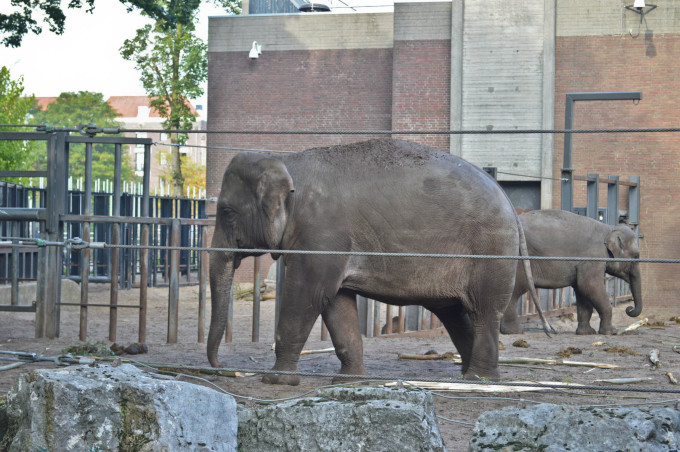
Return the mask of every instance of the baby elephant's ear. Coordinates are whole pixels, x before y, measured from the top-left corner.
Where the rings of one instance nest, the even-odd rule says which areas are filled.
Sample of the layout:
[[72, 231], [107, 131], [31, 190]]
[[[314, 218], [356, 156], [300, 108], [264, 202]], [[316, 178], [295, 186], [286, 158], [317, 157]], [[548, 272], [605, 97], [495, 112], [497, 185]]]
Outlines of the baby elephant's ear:
[[610, 253], [615, 257], [624, 257], [624, 244], [623, 235], [620, 230], [615, 229], [610, 232], [605, 241], [605, 244]]
[[257, 183], [256, 193], [258, 202], [269, 221], [274, 221], [288, 194], [294, 191], [294, 187], [292, 179], [285, 166], [281, 161], [269, 158], [265, 158], [257, 162], [260, 171]]

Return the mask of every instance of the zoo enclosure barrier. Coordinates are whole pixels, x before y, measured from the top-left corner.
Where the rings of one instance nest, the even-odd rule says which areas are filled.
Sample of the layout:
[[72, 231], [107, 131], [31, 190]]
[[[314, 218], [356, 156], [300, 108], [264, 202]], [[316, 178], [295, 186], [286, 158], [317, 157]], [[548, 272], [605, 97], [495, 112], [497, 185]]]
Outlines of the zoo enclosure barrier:
[[[72, 137], [65, 133], [65, 136], [58, 139], [54, 138], [34, 138], [37, 139], [46, 139], [48, 143], [53, 142], [53, 143], [80, 142], [88, 143], [87, 142], [85, 137]], [[48, 214], [45, 212], [25, 212], [31, 219], [33, 214], [36, 216], [38, 221], [45, 222], [46, 224], [50, 221], [54, 222], [55, 213]], [[144, 335], [142, 333], [145, 329], [142, 324], [142, 317], [141, 313], [145, 311], [144, 303], [141, 302], [146, 296], [142, 293], [147, 284], [140, 284], [140, 306], [132, 306], [140, 310], [140, 339]], [[52, 166], [49, 167], [50, 171], [44, 173], [67, 174], [64, 170], [64, 164], [63, 162], [68, 160], [67, 158], [68, 154], [66, 149], [65, 155], [65, 159], [63, 155], [60, 159], [56, 158], [60, 156], [55, 151], [53, 158], [59, 164], [61, 159], [61, 166], [57, 165], [56, 168], [61, 168], [61, 171], [54, 171]], [[112, 302], [109, 306], [111, 310], [111, 328], [114, 333], [109, 336], [115, 338], [115, 313], [117, 308], [123, 306], [117, 306], [114, 301], [115, 297], [112, 290]], [[148, 140], [141, 139], [126, 139], [132, 141], [136, 144], [139, 142], [144, 142], [145, 148], [145, 159], [147, 164], [144, 168], [148, 168], [149, 149], [151, 144]], [[130, 220], [128, 222], [142, 225], [142, 231], [144, 231], [146, 224], [148, 227], [149, 221], [148, 219], [136, 219], [126, 218], [120, 220]], [[171, 333], [173, 322], [171, 319], [172, 315], [172, 308], [169, 308], [168, 335], [168, 341], [172, 343], [172, 333]], [[58, 320], [55, 327], [49, 328], [44, 326], [45, 323], [49, 323], [42, 320], [43, 326], [42, 331], [47, 331], [53, 334], [55, 330], [58, 334]], [[148, 201], [148, 176], [145, 171], [146, 181], [144, 193], [142, 197], [142, 205], [144, 205], [145, 197]], [[547, 131], [519, 131], [522, 133], [564, 133], [564, 131], [556, 130], [551, 130]], [[367, 134], [376, 133], [397, 134], [402, 132], [388, 131], [381, 132], [369, 131], [362, 131], [356, 133]], [[142, 232], [140, 240], [141, 244], [138, 246], [140, 250], [149, 249], [153, 249], [144, 244], [144, 233]], [[427, 325], [427, 321], [424, 321], [422, 315], [416, 313], [417, 325]], [[62, 213], [62, 214], [56, 216], [63, 221], [76, 221], [76, 219], [72, 217], [69, 218], [67, 215]], [[106, 221], [103, 219], [98, 219], [91, 216], [84, 216], [85, 219], [91, 222], [102, 221]], [[251, 131], [227, 131], [225, 132], [217, 132], [220, 133], [256, 133]], [[421, 133], [434, 133], [431, 131], [409, 131], [404, 133], [412, 134]], [[405, 314], [400, 317], [399, 325], [406, 324]], [[148, 270], [148, 263], [147, 268], [141, 269], [140, 267], [140, 279]], [[494, 131], [491, 133], [518, 133], [518, 131]], [[39, 324], [38, 317], [36, 317], [36, 335], [39, 335]], [[603, 132], [600, 130], [593, 129], [595, 130], [580, 131], [580, 132], [589, 133]], [[170, 284], [171, 292], [169, 296], [171, 301], [173, 297], [173, 285], [172, 280]], [[388, 319], [385, 333], [390, 330], [391, 323], [388, 316]], [[207, 226], [213, 224], [211, 220], [204, 220], [203, 226]], [[167, 248], [168, 252], [177, 251], [185, 251], [174, 247], [173, 249]], [[110, 139], [115, 137], [103, 137], [98, 139], [110, 143], [113, 141], [106, 141], [106, 138]], [[272, 132], [275, 133], [301, 133], [301, 131], [290, 131], [288, 132]], [[442, 131], [441, 133], [468, 133], [464, 132]], [[199, 329], [199, 340], [201, 340], [202, 334], [202, 325]], [[91, 141], [89, 142], [98, 142], [94, 137], [88, 137]], [[652, 129], [652, 131], [667, 131], [667, 129]], [[17, 174], [4, 174], [0, 173], [0, 176], [6, 175], [17, 176]], [[612, 130], [616, 132], [632, 131], [630, 130]], [[308, 131], [303, 133], [319, 133], [319, 131]], [[58, 312], [58, 303], [53, 303], [57, 308], [53, 310]], [[58, 136], [60, 132], [52, 132], [52, 135]], [[86, 293], [86, 287], [83, 287], [81, 293]], [[331, 131], [325, 133], [341, 133], [343, 132]], [[640, 131], [650, 131], [650, 129], [640, 129]], [[111, 247], [113, 248], [117, 246], [112, 242]], [[86, 192], [90, 185], [86, 183]], [[668, 129], [668, 131], [679, 131], [674, 129]], [[49, 309], [47, 302], [46, 304], [45, 310]], [[119, 190], [120, 181], [116, 184]], [[84, 303], [84, 308], [87, 309], [87, 303]], [[117, 147], [119, 149], [122, 143], [121, 141]], [[369, 326], [370, 322], [367, 321], [364, 323]], [[49, 150], [51, 149], [48, 145], [48, 158], [49, 156]], [[147, 260], [142, 258], [141, 262], [145, 262]], [[367, 307], [366, 311], [368, 316], [369, 309]], [[51, 241], [51, 243], [57, 244], [58, 242]], [[204, 249], [199, 252], [208, 252]], [[256, 327], [254, 322], [253, 329], [255, 330]], [[15, 214], [9, 213], [10, 217]], [[3, 213], [7, 216], [7, 211]], [[266, 134], [271, 132], [262, 132]], [[26, 137], [27, 133], [22, 135]], [[471, 132], [475, 134], [479, 132]], [[61, 187], [57, 186], [57, 190]], [[116, 190], [114, 190], [114, 198], [115, 194]], [[146, 209], [142, 208], [142, 212]], [[35, 312], [39, 312], [37, 308]], [[400, 325], [397, 329], [401, 329]], [[374, 327], [372, 331], [376, 331]], [[45, 253], [49, 256], [51, 254]], [[375, 307], [373, 311], [375, 314]], [[25, 137], [20, 139], [26, 139]], [[158, 249], [163, 247], [157, 247]], [[254, 304], [254, 310], [255, 308], [255, 302]], [[408, 313], [408, 310], [404, 311]], [[52, 321], [50, 324], [54, 324]], [[0, 217], [1, 218], [7, 218], [5, 217]], [[58, 203], [56, 203], [58, 208]], [[116, 229], [114, 225], [114, 230]], [[84, 233], [83, 235], [87, 237]], [[205, 296], [205, 291], [203, 296]], [[118, 248], [122, 249], [123, 247]], [[199, 308], [200, 310], [200, 303]]]
[[[149, 196], [149, 180], [151, 140], [121, 137], [96, 137], [97, 133], [116, 133], [91, 126], [78, 131], [82, 136], [69, 134], [74, 130], [53, 129], [34, 132], [0, 132], [0, 140], [31, 141], [45, 141], [47, 150], [47, 171], [0, 171], [0, 177], [47, 178], [45, 189], [27, 189], [6, 182], [3, 193], [9, 207], [0, 208], [0, 222], [3, 236], [19, 258], [11, 259], [8, 253], [4, 263], [12, 283], [10, 304], [0, 306], [3, 311], [30, 311], [36, 313], [35, 337], [59, 337], [60, 306], [71, 304], [61, 301], [61, 278], [77, 279], [81, 283], [79, 339], [85, 340], [87, 336], [87, 313], [89, 307], [108, 307], [110, 311], [109, 340], [115, 341], [118, 308], [139, 309], [139, 341], [146, 342], [146, 287], [159, 284], [161, 278], [169, 288], [169, 311], [177, 304], [181, 271], [190, 280], [193, 270], [197, 273], [197, 283], [205, 285], [206, 255], [190, 248], [205, 245], [207, 230], [215, 221], [205, 219], [205, 200], [179, 199]], [[141, 194], [126, 194], [121, 191], [122, 145], [144, 145], [144, 168]], [[114, 146], [114, 178], [112, 194], [92, 192], [92, 156], [94, 144]], [[85, 174], [84, 191], [68, 191], [69, 148], [74, 144], [85, 144]], [[18, 300], [22, 262], [31, 261], [34, 272], [23, 273], [36, 278], [36, 301], [31, 306], [20, 306]], [[88, 302], [89, 281], [110, 283], [110, 304], [96, 305]], [[131, 288], [139, 275], [140, 305], [118, 305], [118, 287]], [[186, 250], [155, 249], [150, 253], [146, 245], [157, 243], [178, 247], [186, 244]], [[168, 322], [168, 342], [176, 341], [176, 322]], [[119, 249], [114, 246], [136, 243], [140, 248]], [[101, 245], [106, 241], [114, 248], [107, 249]], [[21, 249], [30, 259], [21, 259]], [[100, 246], [87, 246], [92, 241]]]

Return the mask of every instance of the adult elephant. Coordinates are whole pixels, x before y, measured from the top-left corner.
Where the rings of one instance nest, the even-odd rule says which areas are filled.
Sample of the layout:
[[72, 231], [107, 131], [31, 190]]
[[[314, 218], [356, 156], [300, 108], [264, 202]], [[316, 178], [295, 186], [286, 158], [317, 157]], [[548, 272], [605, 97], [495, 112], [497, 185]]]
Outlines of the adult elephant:
[[[635, 233], [627, 226], [610, 226], [593, 219], [560, 210], [537, 210], [519, 215], [525, 232], [528, 251], [531, 256], [616, 258], [639, 258], [639, 250]], [[576, 335], [597, 334], [589, 324], [594, 308], [600, 316], [599, 334], [613, 334], [611, 303], [605, 286], [604, 273], [623, 279], [629, 283], [635, 306], [626, 307], [626, 313], [632, 317], [638, 316], [642, 309], [640, 263], [628, 261], [571, 261], [531, 260], [531, 268], [536, 287], [553, 289], [571, 286], [575, 290], [578, 323]], [[513, 302], [508, 305], [501, 323], [501, 332], [505, 334], [521, 333], [522, 329], [517, 316], [517, 304]], [[512, 297], [513, 301], [530, 289], [522, 276], [523, 268], [518, 266], [517, 282]]]
[[[234, 271], [245, 256], [256, 254], [258, 249], [393, 253], [420, 253], [519, 256], [523, 236], [517, 215], [499, 185], [478, 168], [461, 159], [429, 147], [403, 141], [373, 140], [288, 154], [242, 152], [235, 157], [226, 169], [217, 203], [216, 224], [211, 247], [233, 249], [210, 253], [212, 312], [206, 353], [212, 366], [221, 367], [217, 351], [227, 322]], [[499, 322], [514, 287], [517, 261], [504, 259], [453, 259], [332, 253], [324, 254], [281, 253], [286, 272], [276, 333], [275, 371], [296, 371], [299, 356], [317, 317], [322, 314], [341, 364], [341, 374], [360, 374], [364, 373], [361, 338], [355, 296], [360, 295], [395, 305], [421, 304], [440, 318], [461, 356], [464, 377], [498, 379], [498, 344]], [[275, 373], [264, 376], [263, 382], [295, 385], [300, 382], [297, 376]]]

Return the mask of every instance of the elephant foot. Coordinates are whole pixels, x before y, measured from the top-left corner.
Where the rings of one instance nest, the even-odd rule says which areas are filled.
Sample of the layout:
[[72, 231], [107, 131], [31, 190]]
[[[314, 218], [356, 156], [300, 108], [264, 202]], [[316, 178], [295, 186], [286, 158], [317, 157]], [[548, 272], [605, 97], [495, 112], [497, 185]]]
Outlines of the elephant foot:
[[577, 328], [575, 335], [593, 335], [597, 334], [597, 333], [594, 328], [593, 328], [589, 325], [583, 326], [579, 325]]
[[601, 324], [598, 333], [598, 334], [603, 335], [613, 335], [615, 332], [614, 328], [610, 325], [605, 327], [604, 328]]
[[338, 376], [334, 377], [332, 381], [333, 384], [339, 384], [352, 382], [361, 380], [364, 377], [350, 377], [350, 375], [363, 376], [365, 373], [363, 365], [359, 366], [353, 367], [348, 367], [342, 366]]
[[500, 329], [500, 334], [523, 334], [524, 332], [523, 328], [517, 320], [516, 322], [501, 322]]
[[293, 375], [269, 374], [265, 374], [262, 379], [262, 382], [266, 384], [271, 384], [284, 385], [295, 386], [299, 385], [300, 381], [299, 376]]
[[494, 369], [479, 370], [469, 369], [463, 373], [463, 380], [480, 381], [500, 381], [500, 374], [497, 368]]

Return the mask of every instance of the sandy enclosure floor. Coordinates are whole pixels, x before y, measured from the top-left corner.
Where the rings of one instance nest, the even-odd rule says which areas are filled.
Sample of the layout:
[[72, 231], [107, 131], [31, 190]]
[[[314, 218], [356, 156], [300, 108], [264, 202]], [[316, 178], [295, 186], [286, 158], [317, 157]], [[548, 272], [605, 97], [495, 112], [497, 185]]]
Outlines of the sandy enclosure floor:
[[[503, 364], [499, 367], [503, 381], [545, 381], [591, 385], [611, 385], [597, 380], [636, 377], [650, 380], [625, 386], [636, 390], [628, 391], [567, 389], [514, 393], [495, 392], [485, 393], [434, 391], [435, 409], [439, 418], [439, 427], [447, 447], [450, 451], [467, 450], [473, 424], [481, 412], [509, 406], [524, 407], [539, 402], [584, 405], [625, 404], [635, 403], [644, 406], [659, 402], [674, 404], [680, 400], [680, 387], [670, 383], [668, 372], [680, 380], [680, 354], [673, 349], [676, 344], [680, 350], [680, 326], [670, 319], [675, 313], [644, 313], [652, 324], [627, 334], [612, 336], [575, 336], [575, 320], [568, 318], [551, 320], [560, 333], [548, 339], [537, 324], [528, 324], [526, 334], [500, 336], [504, 349], [500, 352], [501, 358], [520, 357], [561, 360], [561, 354], [571, 346], [582, 352], [564, 359], [582, 362], [594, 362], [619, 366], [615, 369], [538, 364]], [[148, 354], [127, 356], [145, 362], [208, 367], [205, 344], [198, 343], [198, 286], [181, 287], [178, 339], [177, 344], [167, 344], [168, 309], [167, 305], [168, 289], [150, 288], [147, 327]], [[422, 338], [393, 336], [363, 339], [366, 371], [369, 376], [385, 376], [403, 380], [416, 380], [424, 378], [457, 378], [460, 374], [460, 366], [450, 361], [399, 359], [398, 354], [423, 354], [432, 350], [439, 353], [456, 352], [447, 335]], [[274, 364], [274, 301], [268, 300], [262, 302], [259, 343], [251, 342], [252, 302], [236, 301], [234, 316], [234, 342], [220, 346], [220, 356], [225, 367], [249, 370], [268, 370]], [[0, 312], [0, 350], [29, 352], [47, 356], [58, 356], [65, 347], [82, 344], [78, 339], [79, 307], [62, 307], [59, 339], [34, 339], [34, 314]], [[301, 395], [332, 382], [330, 377], [305, 376], [297, 387], [263, 385], [258, 375], [236, 378], [202, 374], [203, 384], [212, 383], [235, 395], [271, 400]], [[88, 343], [104, 342], [108, 347], [109, 309], [91, 307], [88, 316]], [[138, 341], [138, 310], [120, 308], [118, 316], [117, 343], [125, 346]], [[299, 371], [323, 374], [338, 372], [339, 362], [332, 352], [301, 356]], [[7, 391], [20, 373], [39, 368], [55, 368], [52, 362], [42, 362], [0, 372], [0, 390]], [[305, 347], [313, 351], [332, 347], [331, 341], [320, 341], [320, 324], [318, 321]], [[620, 328], [637, 321], [626, 316], [623, 304], [615, 309], [614, 326]], [[108, 288], [91, 287], [90, 299], [91, 303], [108, 303]], [[138, 304], [138, 290], [119, 292], [119, 304]], [[660, 364], [657, 368], [650, 363], [649, 352], [659, 350]], [[206, 338], [211, 309], [208, 302], [206, 318]], [[512, 346], [521, 338], [529, 347]], [[596, 328], [600, 320], [595, 315], [591, 323]], [[254, 404], [246, 399], [236, 398], [241, 403]], [[649, 392], [651, 388], [672, 392]]]

